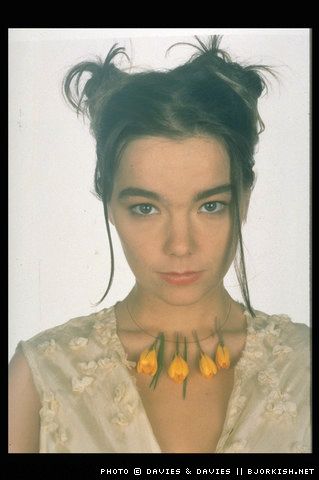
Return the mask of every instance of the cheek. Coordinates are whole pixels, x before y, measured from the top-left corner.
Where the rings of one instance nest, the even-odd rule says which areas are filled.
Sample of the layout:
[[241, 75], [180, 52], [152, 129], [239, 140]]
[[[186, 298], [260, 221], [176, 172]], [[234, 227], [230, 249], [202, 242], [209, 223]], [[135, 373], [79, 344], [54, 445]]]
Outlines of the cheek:
[[203, 265], [206, 265], [214, 275], [218, 272], [220, 274], [229, 268], [233, 258], [231, 221], [228, 219], [222, 222], [216, 223], [213, 228], [206, 230], [201, 237], [201, 241], [199, 247], [199, 255]]
[[158, 250], [156, 245], [147, 238], [140, 239], [136, 238], [131, 240], [127, 239], [125, 240], [123, 239], [121, 240], [123, 249], [126, 254], [132, 258], [141, 259], [150, 257], [154, 256], [155, 252]]
[[225, 248], [229, 246], [232, 234], [231, 229], [231, 223], [230, 218], [226, 217], [204, 225], [198, 230], [198, 240], [201, 250], [209, 250], [217, 255], [223, 252]]
[[129, 263], [136, 262], [142, 263], [155, 257], [156, 253], [160, 250], [160, 236], [154, 232], [152, 228], [139, 225], [130, 225], [127, 221], [125, 225], [116, 225], [117, 232], [121, 242], [123, 250]]

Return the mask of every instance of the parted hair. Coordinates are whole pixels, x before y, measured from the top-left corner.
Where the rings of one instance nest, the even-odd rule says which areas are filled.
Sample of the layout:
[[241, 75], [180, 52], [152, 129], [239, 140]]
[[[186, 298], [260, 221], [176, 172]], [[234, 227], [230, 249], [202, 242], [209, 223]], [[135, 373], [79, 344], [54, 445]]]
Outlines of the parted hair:
[[220, 48], [221, 36], [210, 36], [205, 42], [195, 35], [196, 43], [192, 46], [196, 51], [187, 62], [174, 68], [165, 70], [149, 70], [133, 73], [115, 66], [116, 57], [123, 55], [130, 60], [123, 46], [113, 45], [104, 60], [86, 61], [73, 66], [67, 73], [63, 82], [63, 94], [74, 109], [89, 118], [91, 131], [96, 141], [96, 165], [94, 178], [95, 192], [103, 203], [111, 257], [111, 272], [107, 289], [99, 303], [104, 299], [110, 289], [114, 273], [114, 255], [107, 213], [107, 206], [112, 194], [114, 178], [124, 149], [134, 139], [152, 136], [161, 136], [173, 139], [181, 139], [197, 135], [211, 136], [221, 142], [227, 150], [230, 160], [232, 195], [233, 229], [237, 250], [235, 269], [245, 304], [252, 315], [255, 315], [249, 298], [241, 230], [240, 203], [242, 192], [253, 187], [255, 179], [253, 167], [255, 148], [264, 126], [257, 107], [258, 99], [267, 89], [264, 73], [274, 74], [269, 67], [262, 65], [242, 65], [233, 61], [228, 53]]

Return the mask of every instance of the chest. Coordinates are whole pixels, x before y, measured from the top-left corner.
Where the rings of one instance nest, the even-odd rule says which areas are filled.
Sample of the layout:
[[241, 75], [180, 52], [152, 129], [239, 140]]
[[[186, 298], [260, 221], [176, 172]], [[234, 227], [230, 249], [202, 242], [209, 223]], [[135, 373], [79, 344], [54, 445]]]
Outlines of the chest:
[[228, 403], [233, 387], [233, 369], [219, 371], [213, 379], [206, 379], [196, 372], [189, 376], [187, 387], [186, 399], [182, 395], [182, 385], [176, 384], [166, 376], [162, 377], [155, 390], [149, 388], [150, 376], [136, 375], [136, 384], [148, 418], [153, 430], [153, 432], [162, 452], [167, 453], [210, 453], [214, 452], [223, 429]]

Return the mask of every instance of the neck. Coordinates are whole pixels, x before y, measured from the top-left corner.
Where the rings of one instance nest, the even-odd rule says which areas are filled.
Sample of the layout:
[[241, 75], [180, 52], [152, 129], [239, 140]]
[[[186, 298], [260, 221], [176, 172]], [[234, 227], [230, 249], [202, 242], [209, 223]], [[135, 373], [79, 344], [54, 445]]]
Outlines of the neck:
[[231, 303], [234, 303], [222, 284], [218, 289], [192, 304], [188, 305], [172, 305], [165, 302], [159, 298], [148, 294], [135, 285], [125, 301], [127, 307], [133, 322], [135, 322], [146, 331], [156, 335], [160, 330], [172, 336], [177, 332], [190, 336], [195, 329], [199, 333], [204, 334], [223, 326], [225, 320]]

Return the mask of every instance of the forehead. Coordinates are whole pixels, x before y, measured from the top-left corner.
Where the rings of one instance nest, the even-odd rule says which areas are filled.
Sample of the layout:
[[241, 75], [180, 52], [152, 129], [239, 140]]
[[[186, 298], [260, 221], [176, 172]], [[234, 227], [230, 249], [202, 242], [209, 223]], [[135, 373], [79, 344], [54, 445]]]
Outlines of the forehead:
[[114, 189], [121, 188], [128, 185], [137, 186], [164, 193], [171, 192], [193, 192], [206, 186], [210, 187], [229, 182], [230, 178], [230, 161], [226, 150], [222, 143], [211, 137], [198, 136], [178, 140], [161, 137], [148, 137], [135, 140], [128, 144], [122, 156], [115, 180]]

